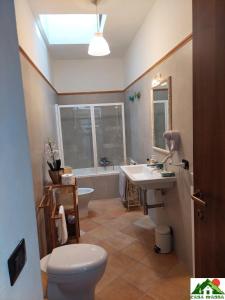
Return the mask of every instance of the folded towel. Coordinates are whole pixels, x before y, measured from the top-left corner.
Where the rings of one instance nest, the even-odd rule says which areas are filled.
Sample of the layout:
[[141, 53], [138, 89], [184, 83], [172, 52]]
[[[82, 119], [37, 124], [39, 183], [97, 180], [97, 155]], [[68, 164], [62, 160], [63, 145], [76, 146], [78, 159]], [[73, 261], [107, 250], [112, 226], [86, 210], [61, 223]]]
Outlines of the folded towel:
[[166, 141], [166, 143], [168, 147], [169, 151], [177, 151], [179, 150], [180, 142], [180, 135], [179, 131], [175, 131], [171, 130], [172, 131], [166, 131], [163, 136], [164, 136], [164, 137]]
[[58, 237], [58, 242], [62, 245], [66, 243], [68, 239], [68, 234], [66, 221], [64, 207], [61, 205], [59, 208], [59, 214], [61, 217], [61, 219], [56, 220], [56, 224]]
[[119, 174], [119, 193], [122, 201], [124, 199], [125, 195], [126, 178], [125, 174], [121, 171]]

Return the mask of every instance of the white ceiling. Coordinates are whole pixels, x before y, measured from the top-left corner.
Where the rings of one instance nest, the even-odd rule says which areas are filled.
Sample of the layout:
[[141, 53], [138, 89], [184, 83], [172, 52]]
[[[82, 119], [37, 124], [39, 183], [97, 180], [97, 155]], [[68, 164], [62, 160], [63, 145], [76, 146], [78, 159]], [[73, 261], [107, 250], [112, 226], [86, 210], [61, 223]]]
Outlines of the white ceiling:
[[[104, 35], [110, 45], [111, 51], [110, 57], [122, 57], [136, 33], [142, 24], [145, 17], [151, 8], [155, 0], [99, 0], [98, 7], [98, 12], [103, 13], [108, 15], [104, 31]], [[36, 18], [40, 14], [53, 14], [95, 13], [96, 10], [94, 5], [91, 0], [29, 0], [32, 9]], [[74, 59], [91, 58], [87, 53], [88, 45], [49, 45], [50, 52], [55, 59]]]

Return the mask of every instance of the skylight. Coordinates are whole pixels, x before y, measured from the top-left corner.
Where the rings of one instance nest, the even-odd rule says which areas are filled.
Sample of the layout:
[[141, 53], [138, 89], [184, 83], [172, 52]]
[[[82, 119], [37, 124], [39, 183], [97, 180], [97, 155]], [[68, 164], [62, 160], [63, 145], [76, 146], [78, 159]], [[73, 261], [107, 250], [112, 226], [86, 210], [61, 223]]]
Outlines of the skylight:
[[[89, 44], [90, 41], [97, 29], [97, 21], [96, 14], [43, 14], [39, 15], [42, 28], [47, 38], [49, 44]], [[100, 32], [103, 32], [104, 27], [107, 15], [102, 15], [100, 27]]]

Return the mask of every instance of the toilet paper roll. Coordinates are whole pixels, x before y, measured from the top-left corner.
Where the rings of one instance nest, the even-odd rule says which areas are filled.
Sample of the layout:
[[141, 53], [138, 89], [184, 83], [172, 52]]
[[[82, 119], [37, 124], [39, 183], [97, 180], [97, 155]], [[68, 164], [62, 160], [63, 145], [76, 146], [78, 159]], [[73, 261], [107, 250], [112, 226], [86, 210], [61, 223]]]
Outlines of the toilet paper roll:
[[61, 181], [63, 185], [74, 185], [75, 183], [75, 176], [72, 174], [63, 174], [61, 177]]

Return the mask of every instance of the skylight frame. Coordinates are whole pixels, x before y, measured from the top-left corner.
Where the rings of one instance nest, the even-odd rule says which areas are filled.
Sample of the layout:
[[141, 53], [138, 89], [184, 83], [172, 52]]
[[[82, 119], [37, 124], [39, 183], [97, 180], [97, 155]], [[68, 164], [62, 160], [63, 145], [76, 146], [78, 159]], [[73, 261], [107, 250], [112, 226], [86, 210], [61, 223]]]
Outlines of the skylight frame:
[[[90, 41], [97, 30], [97, 18], [96, 14], [39, 14], [39, 23], [41, 30], [44, 34], [47, 41], [49, 45], [86, 45], [90, 43]], [[101, 19], [101, 23], [99, 28], [99, 32], [103, 32], [107, 17], [107, 15], [103, 14]]]

